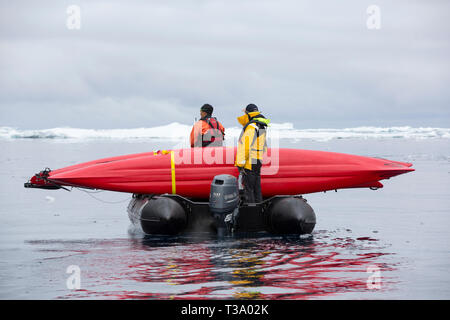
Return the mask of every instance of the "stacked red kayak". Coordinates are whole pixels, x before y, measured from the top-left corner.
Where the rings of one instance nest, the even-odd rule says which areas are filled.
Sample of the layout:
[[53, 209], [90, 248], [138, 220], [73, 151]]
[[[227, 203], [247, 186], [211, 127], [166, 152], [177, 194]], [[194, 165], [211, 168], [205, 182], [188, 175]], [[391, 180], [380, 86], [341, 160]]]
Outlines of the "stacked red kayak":
[[[236, 148], [228, 147], [214, 147], [151, 152], [107, 158], [79, 164], [52, 171], [48, 170], [32, 177], [29, 183], [30, 187], [42, 187], [73, 186], [85, 188], [98, 189], [139, 194], [161, 194], [172, 193], [187, 197], [207, 199], [209, 196], [211, 181], [217, 174], [239, 175], [234, 163]], [[381, 180], [412, 171], [411, 164], [383, 159], [329, 152], [279, 148], [268, 150], [262, 169], [262, 193], [265, 198], [277, 195], [294, 195], [346, 188], [358, 188], [363, 187], [378, 188], [382, 187]]]

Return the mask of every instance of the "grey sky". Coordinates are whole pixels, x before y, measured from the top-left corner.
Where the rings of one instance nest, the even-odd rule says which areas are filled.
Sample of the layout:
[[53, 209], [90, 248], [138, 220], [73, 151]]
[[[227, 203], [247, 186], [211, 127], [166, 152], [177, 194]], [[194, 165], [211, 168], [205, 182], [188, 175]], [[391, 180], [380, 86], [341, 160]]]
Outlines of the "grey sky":
[[[154, 126], [173, 122], [192, 123], [201, 105], [206, 102], [214, 104], [216, 116], [227, 126], [237, 126], [236, 118], [247, 103], [255, 103], [274, 122], [293, 122], [296, 128], [340, 128], [358, 126], [395, 126], [400, 125], [450, 127], [450, 18], [450, 1], [386, 0], [269, 1], [259, 0], [178, 0], [120, 1], [70, 0], [12, 1], [0, 0], [0, 126], [12, 126], [22, 128], [47, 128], [63, 126], [86, 128], [129, 128]], [[66, 27], [67, 7], [73, 4], [81, 7], [81, 30], [70, 30]], [[370, 30], [366, 27], [367, 7], [374, 4], [381, 8], [381, 30]]]

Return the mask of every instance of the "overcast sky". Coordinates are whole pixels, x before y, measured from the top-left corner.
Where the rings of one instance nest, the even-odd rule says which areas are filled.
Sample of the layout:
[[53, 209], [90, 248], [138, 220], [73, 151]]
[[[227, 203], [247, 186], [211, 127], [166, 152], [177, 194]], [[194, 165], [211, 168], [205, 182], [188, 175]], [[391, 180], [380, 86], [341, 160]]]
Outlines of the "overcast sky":
[[[176, 122], [191, 124], [203, 103], [210, 103], [216, 108], [214, 113], [225, 126], [238, 126], [236, 118], [247, 103], [256, 103], [266, 116], [279, 123], [292, 122], [296, 128], [341, 128], [359, 126], [421, 126], [450, 127], [450, 17], [450, 1], [444, 0], [330, 0], [324, 1], [276, 0], [159, 0], [135, 1], [59, 0], [21, 1], [0, 0], [0, 126], [11, 126], [23, 129], [67, 126], [85, 128], [130, 128], [155, 126]], [[68, 5], [78, 5], [81, 10], [81, 29], [68, 29]], [[380, 8], [380, 29], [369, 29], [366, 24], [371, 15], [366, 12], [371, 4]]]

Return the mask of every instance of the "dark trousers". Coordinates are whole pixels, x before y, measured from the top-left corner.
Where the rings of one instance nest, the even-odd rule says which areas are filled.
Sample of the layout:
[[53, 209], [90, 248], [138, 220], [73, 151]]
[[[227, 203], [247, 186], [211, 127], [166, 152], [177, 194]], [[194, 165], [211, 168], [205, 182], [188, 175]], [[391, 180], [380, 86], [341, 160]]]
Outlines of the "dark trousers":
[[258, 160], [256, 164], [252, 164], [252, 170], [244, 169], [243, 181], [244, 189], [244, 196], [247, 203], [257, 203], [262, 202], [261, 181], [261, 175], [260, 177], [262, 163]]

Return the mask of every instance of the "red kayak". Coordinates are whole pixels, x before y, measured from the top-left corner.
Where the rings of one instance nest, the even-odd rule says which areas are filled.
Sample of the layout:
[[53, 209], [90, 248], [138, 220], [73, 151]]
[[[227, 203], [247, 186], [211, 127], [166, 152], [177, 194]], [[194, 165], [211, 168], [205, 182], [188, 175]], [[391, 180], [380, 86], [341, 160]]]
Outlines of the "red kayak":
[[[238, 171], [234, 164], [236, 148], [227, 147], [183, 149], [133, 154], [96, 160], [55, 170], [45, 170], [31, 178], [25, 187], [55, 189], [66, 186], [106, 190], [139, 194], [177, 194], [181, 196], [202, 199], [208, 199], [212, 180], [216, 175], [223, 174], [238, 176]], [[384, 186], [378, 181], [412, 171], [412, 164], [376, 158], [330, 152], [280, 148], [268, 150], [263, 165], [261, 182], [263, 195], [265, 198], [277, 195], [295, 195], [347, 188], [380, 188]]]

